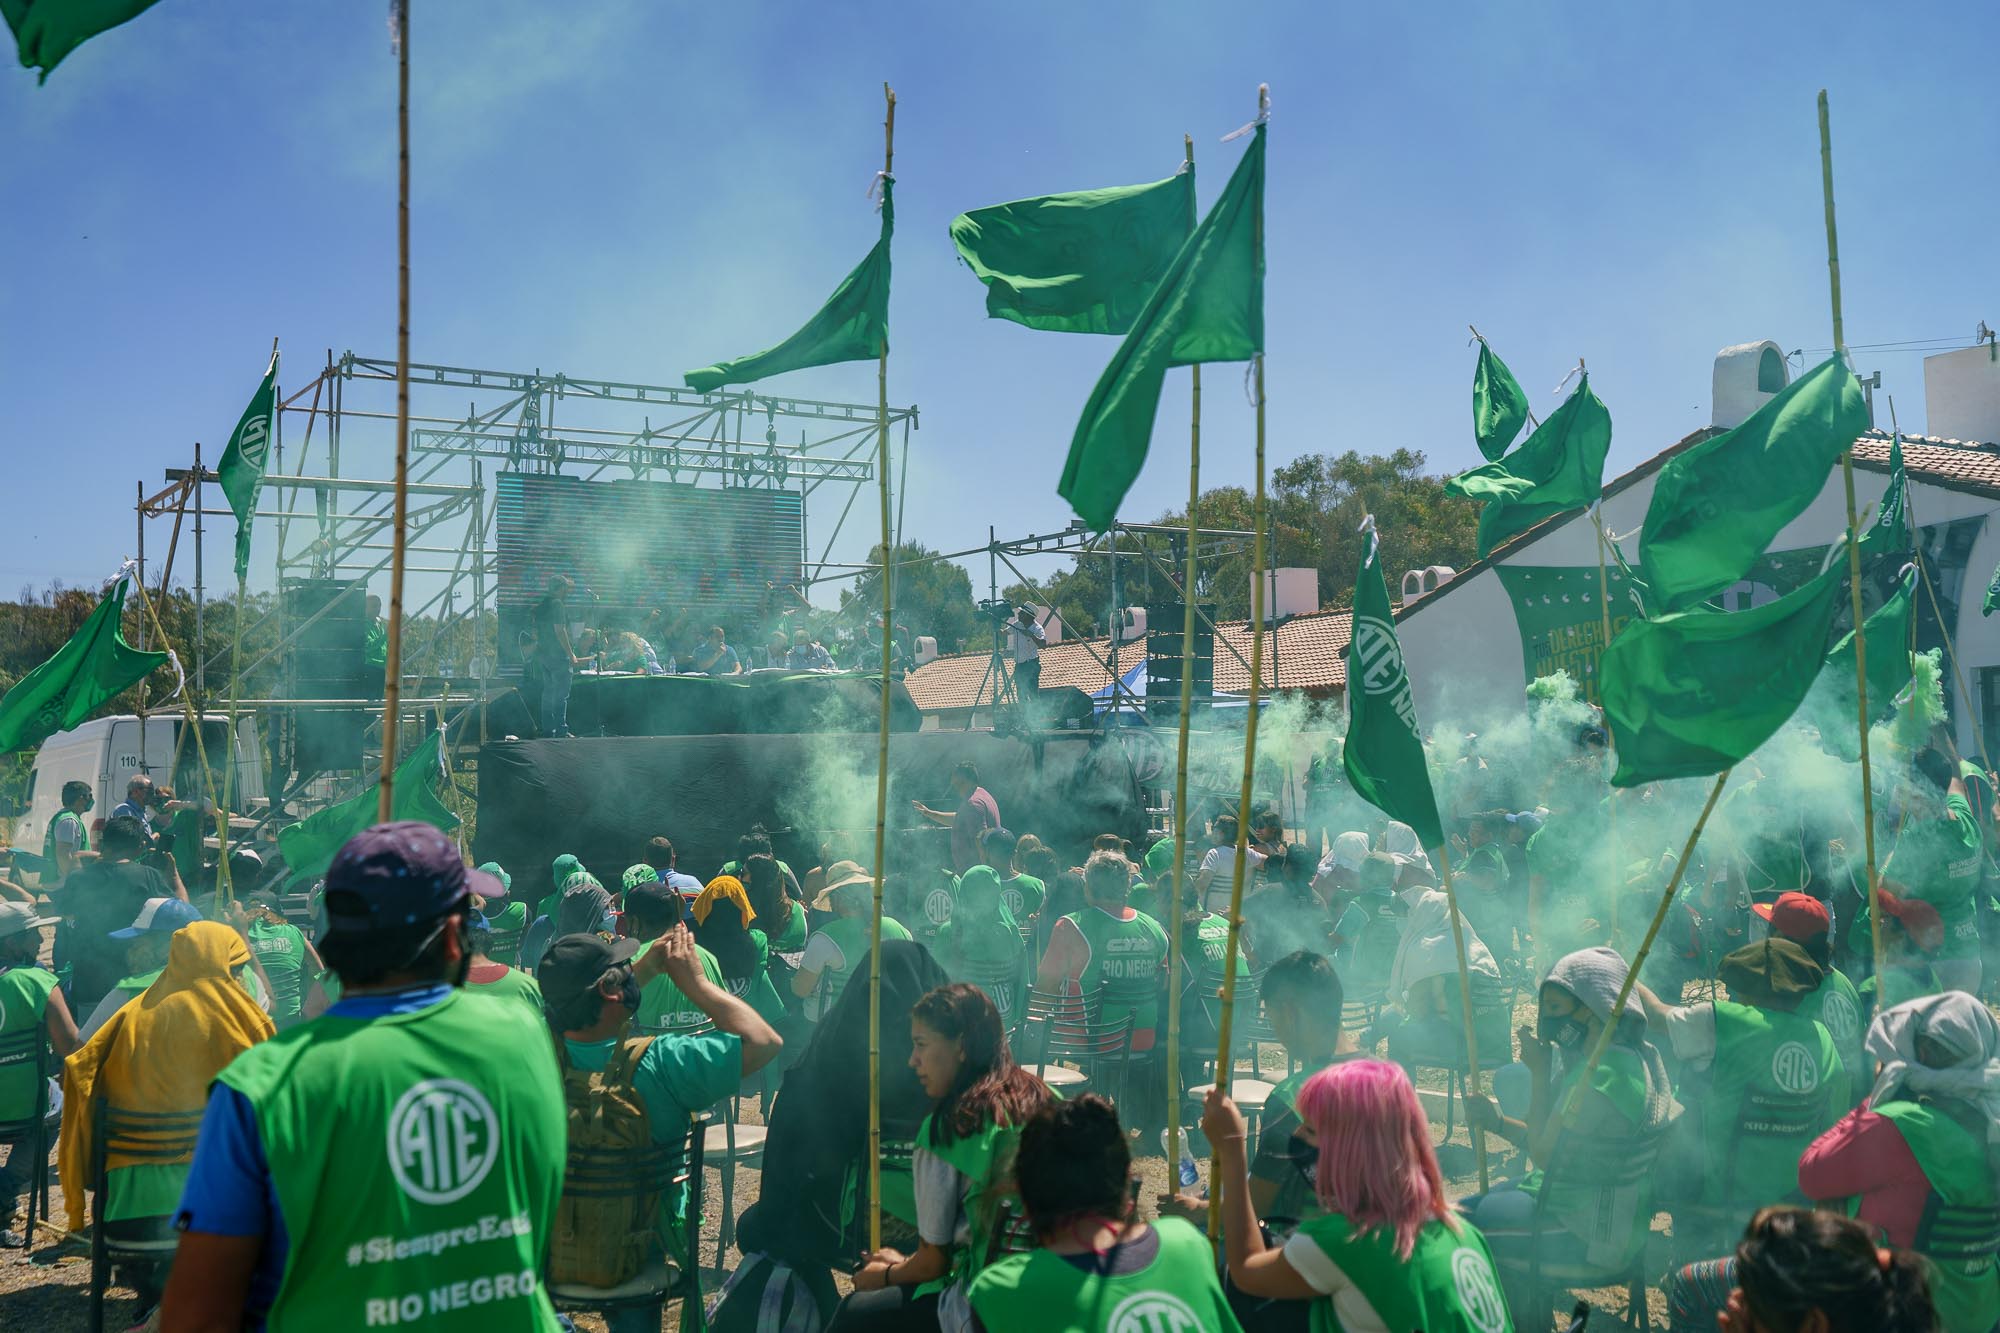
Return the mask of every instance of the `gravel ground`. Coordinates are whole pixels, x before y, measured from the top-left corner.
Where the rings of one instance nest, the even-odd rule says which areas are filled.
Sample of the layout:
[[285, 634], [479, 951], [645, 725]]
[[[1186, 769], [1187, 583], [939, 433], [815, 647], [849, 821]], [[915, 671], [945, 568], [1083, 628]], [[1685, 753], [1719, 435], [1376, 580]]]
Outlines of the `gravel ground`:
[[[34, 1330], [38, 1333], [80, 1333], [88, 1327], [88, 1250], [85, 1242], [39, 1230], [32, 1251], [0, 1250], [0, 1329]], [[1156, 1215], [1155, 1201], [1166, 1187], [1169, 1172], [1156, 1138], [1150, 1143], [1135, 1143], [1135, 1170], [1141, 1180], [1140, 1207], [1144, 1217]], [[1461, 1120], [1448, 1142], [1458, 1148], [1443, 1154], [1451, 1194], [1458, 1198], [1478, 1191], [1470, 1140]], [[1579, 1293], [1597, 1312], [1593, 1327], [1618, 1327], [1626, 1315], [1625, 1293], [1621, 1288]], [[704, 1289], [712, 1294], [723, 1282], [714, 1272], [721, 1219], [720, 1209], [711, 1204], [706, 1210], [703, 1232]], [[125, 1329], [136, 1315], [135, 1298], [129, 1288], [113, 1285], [107, 1300], [106, 1328]], [[737, 1215], [758, 1199], [762, 1174], [752, 1166], [737, 1170], [733, 1193]], [[1665, 1298], [1655, 1286], [1647, 1292], [1654, 1326], [1665, 1327]], [[1427, 1071], [1419, 1077], [1420, 1089], [1443, 1094], [1445, 1074]], [[722, 1197], [720, 1172], [708, 1170], [704, 1197], [714, 1202]], [[1267, 1052], [1262, 1073], [1272, 1082], [1284, 1075], [1275, 1050]], [[1516, 1023], [1532, 1022], [1533, 1003], [1524, 999], [1516, 1010]], [[1500, 1144], [1493, 1140], [1492, 1177], [1502, 1179]], [[578, 1316], [577, 1327], [595, 1332], [604, 1326], [592, 1316]], [[1664, 1261], [1664, 1218], [1655, 1222], [1658, 1256]], [[759, 1123], [756, 1105], [744, 1102], [743, 1123]], [[669, 1309], [666, 1327], [677, 1328], [677, 1312]], [[55, 1203], [60, 1216], [61, 1195], [55, 1190]], [[17, 1231], [22, 1223], [18, 1214], [11, 1224]]]

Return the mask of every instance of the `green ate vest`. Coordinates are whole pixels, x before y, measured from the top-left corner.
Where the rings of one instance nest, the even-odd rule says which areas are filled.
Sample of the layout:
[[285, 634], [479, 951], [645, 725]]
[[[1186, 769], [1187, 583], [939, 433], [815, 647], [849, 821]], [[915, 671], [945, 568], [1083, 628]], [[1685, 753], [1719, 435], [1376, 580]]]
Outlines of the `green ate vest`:
[[302, 1013], [305, 957], [305, 941], [302, 932], [295, 926], [258, 920], [251, 923], [247, 931], [249, 944], [262, 966], [271, 986], [271, 1017], [280, 1027], [296, 1021]]
[[914, 1143], [959, 1171], [968, 1181], [963, 1202], [968, 1221], [968, 1243], [954, 1250], [947, 1276], [918, 1289], [924, 1293], [971, 1282], [980, 1273], [980, 1263], [990, 1251], [993, 1228], [1003, 1197], [1019, 1198], [1012, 1188], [1013, 1165], [1019, 1139], [1019, 1129], [987, 1122], [975, 1135], [956, 1138], [948, 1146], [933, 1139], [933, 1116], [927, 1115], [918, 1130]]
[[807, 922], [804, 909], [797, 901], [788, 901], [786, 922], [770, 939], [772, 951], [783, 953], [793, 953], [803, 949], [807, 940]]
[[988, 1329], [1032, 1329], [1039, 1333], [1238, 1333], [1241, 1327], [1228, 1305], [1217, 1276], [1213, 1250], [1201, 1232], [1185, 1221], [1168, 1217], [1151, 1223], [1160, 1245], [1153, 1261], [1137, 1272], [1110, 1277], [1089, 1273], [1046, 1249], [1008, 1256], [983, 1271], [971, 1287], [970, 1302]]
[[[1704, 1105], [1704, 1203], [1758, 1206], [1799, 1199], [1797, 1164], [1808, 1146], [1849, 1104], [1847, 1074], [1826, 1026], [1800, 1013], [1761, 1009], [1728, 1001], [1714, 1003], [1716, 1044], [1710, 1092]], [[1738, 1141], [1739, 1122], [1758, 1131]], [[1759, 1113], [1759, 1106], [1769, 1106], [1769, 1115]]]
[[[59, 982], [54, 973], [31, 964], [0, 969], [0, 1036], [13, 1037], [25, 1031], [44, 1028], [49, 996]], [[19, 1057], [0, 1062], [0, 1121], [25, 1120], [34, 1112], [36, 1088], [35, 1065], [32, 1053], [22, 1053]], [[50, 1073], [60, 1073], [62, 1063], [51, 1060]]]
[[[1134, 1036], [1150, 1033], [1157, 1023], [1159, 973], [1169, 947], [1163, 927], [1145, 914], [1135, 912], [1131, 920], [1121, 921], [1096, 907], [1088, 907], [1066, 918], [1080, 931], [1089, 947], [1089, 959], [1079, 980], [1080, 991], [1087, 996], [1102, 984], [1126, 995], [1130, 1002], [1105, 1006], [1100, 1017], [1113, 1022], [1130, 1011]], [[1146, 1042], [1139, 1041], [1136, 1048], [1145, 1050]]]
[[[1344, 1215], [1328, 1214], [1302, 1222], [1296, 1234], [1310, 1240], [1354, 1284], [1389, 1330], [1413, 1329], [1433, 1333], [1511, 1333], [1513, 1326], [1485, 1239], [1474, 1227], [1461, 1221], [1457, 1233], [1440, 1220], [1427, 1223], [1418, 1233], [1410, 1259], [1397, 1257], [1393, 1229], [1378, 1226], [1357, 1237]], [[1313, 1301], [1311, 1319], [1312, 1333], [1341, 1333], [1331, 1296]]]
[[1795, 1013], [1818, 1020], [1826, 1027], [1850, 1077], [1862, 1067], [1864, 1039], [1868, 1023], [1868, 1012], [1854, 984], [1839, 969], [1827, 968], [1819, 989], [1802, 999]]
[[[1996, 1203], [1993, 1174], [1983, 1134], [1976, 1136], [1965, 1121], [1976, 1121], [1976, 1112], [1960, 1103], [1963, 1118], [1948, 1112], [1947, 1104], [1891, 1100], [1872, 1109], [1897, 1127], [1942, 1204], [1957, 1206], [1990, 1207]], [[1990, 1329], [2000, 1322], [2000, 1279], [1993, 1256], [1947, 1261], [1926, 1256], [1941, 1330]]]
[[1028, 917], [1038, 912], [1046, 898], [1046, 887], [1039, 878], [1018, 873], [1014, 877], [1001, 879], [1001, 896], [1017, 922], [1025, 922]]
[[77, 851], [89, 851], [89, 826], [79, 813], [65, 809], [57, 813], [51, 820], [46, 831], [42, 855], [47, 867], [44, 873], [49, 878], [44, 882], [52, 884], [55, 871], [56, 846], [55, 829], [65, 821], [71, 821], [77, 826], [78, 838]]
[[[489, 955], [492, 961], [518, 966], [522, 936], [528, 923], [526, 902], [516, 901], [487, 918], [489, 929], [493, 932], [496, 942]], [[500, 942], [502, 936], [511, 937], [511, 943], [504, 944]]]
[[523, 1006], [473, 1002], [456, 992], [425, 1009], [367, 1020], [327, 1016], [284, 1032], [240, 1055], [219, 1077], [250, 1102], [290, 1240], [287, 1262], [268, 1321], [274, 1333], [412, 1325], [428, 1330], [553, 1330], [558, 1326], [539, 1274], [563, 1180], [567, 1123], [560, 1076], [548, 1032]]
[[[840, 917], [829, 922], [819, 930], [840, 948], [844, 965], [839, 969], [829, 969], [830, 975], [825, 978], [825, 1005], [830, 1007], [853, 977], [858, 964], [870, 950], [870, 917]], [[885, 915], [882, 919], [881, 936], [882, 940], [911, 940], [910, 932], [894, 918]], [[824, 1017], [824, 1009], [817, 1016]]]

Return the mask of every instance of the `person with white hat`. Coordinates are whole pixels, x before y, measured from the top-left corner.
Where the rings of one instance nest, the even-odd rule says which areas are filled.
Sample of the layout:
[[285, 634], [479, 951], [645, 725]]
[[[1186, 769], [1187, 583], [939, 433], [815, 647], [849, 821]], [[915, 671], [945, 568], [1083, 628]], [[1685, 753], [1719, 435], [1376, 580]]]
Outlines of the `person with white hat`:
[[[823, 1002], [828, 1007], [844, 988], [851, 971], [868, 952], [873, 876], [853, 861], [837, 861], [826, 869], [827, 883], [811, 904], [813, 912], [833, 912], [836, 918], [810, 935], [801, 963], [792, 980], [793, 994], [808, 1000], [806, 1016], [816, 1022], [822, 1014], [822, 1003], [814, 998], [824, 972], [835, 973]], [[909, 940], [911, 935], [901, 923], [885, 914], [882, 920], [882, 940]]]
[[[41, 927], [57, 924], [57, 918], [39, 917], [28, 903], [0, 902], [0, 1039], [38, 1028], [44, 1030], [58, 1062], [79, 1047], [76, 1025], [54, 974], [38, 964], [42, 943]], [[0, 1122], [25, 1120], [33, 1113], [37, 1091], [32, 1063], [24, 1062], [0, 1068]], [[17, 1142], [0, 1168], [0, 1248], [23, 1248], [27, 1242], [21, 1235], [5, 1227], [22, 1186], [36, 1165], [14, 1160], [27, 1149]], [[58, 1079], [49, 1078], [47, 1114], [52, 1121], [60, 1112], [61, 1097]]]

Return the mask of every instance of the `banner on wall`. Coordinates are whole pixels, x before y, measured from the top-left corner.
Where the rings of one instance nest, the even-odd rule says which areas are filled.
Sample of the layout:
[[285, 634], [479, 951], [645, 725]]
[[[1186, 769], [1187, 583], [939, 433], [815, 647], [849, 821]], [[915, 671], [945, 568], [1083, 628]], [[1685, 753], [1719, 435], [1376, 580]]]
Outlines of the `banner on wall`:
[[[1507, 564], [1496, 570], [1513, 604], [1522, 643], [1526, 681], [1564, 670], [1577, 681], [1585, 698], [1598, 702], [1598, 665], [1605, 643], [1597, 566], [1532, 566]], [[1986, 517], [1980, 515], [1920, 526], [1916, 534], [1945, 622], [1956, 624], [1968, 574], [1967, 559]], [[1796, 588], [1818, 573], [1832, 548], [1823, 546], [1765, 553], [1746, 578], [1716, 598], [1722, 609], [1734, 611], [1762, 604]], [[1893, 591], [1908, 556], [1901, 554], [1876, 560], [1864, 570], [1864, 615], [1869, 614]], [[1606, 572], [1613, 637], [1639, 612], [1624, 573], [1614, 562]], [[1943, 645], [1943, 635], [1927, 594], [1918, 598], [1916, 629], [1917, 651]], [[1836, 639], [1852, 628], [1849, 603], [1843, 598], [1831, 637]]]

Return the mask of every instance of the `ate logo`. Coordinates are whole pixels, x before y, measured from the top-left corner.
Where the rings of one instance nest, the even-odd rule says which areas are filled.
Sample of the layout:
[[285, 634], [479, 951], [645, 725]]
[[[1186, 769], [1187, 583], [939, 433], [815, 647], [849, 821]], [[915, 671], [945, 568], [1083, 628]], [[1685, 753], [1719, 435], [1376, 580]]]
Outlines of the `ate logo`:
[[943, 925], [952, 919], [952, 896], [949, 890], [941, 888], [932, 890], [925, 899], [924, 910], [927, 920], [934, 925]]
[[268, 420], [264, 417], [258, 417], [244, 423], [238, 437], [238, 444], [243, 455], [250, 460], [261, 463], [268, 441]]
[[1417, 728], [1414, 704], [1410, 694], [1407, 674], [1393, 624], [1380, 618], [1357, 616], [1353, 622], [1353, 649], [1363, 691], [1370, 696], [1389, 696], [1391, 705], [1402, 720], [1414, 733]]
[[1810, 1050], [1800, 1042], [1788, 1041], [1779, 1046], [1773, 1054], [1771, 1070], [1773, 1081], [1784, 1092], [1798, 1094], [1811, 1092], [1819, 1084], [1819, 1073], [1816, 1061]]
[[1114, 1309], [1106, 1325], [1106, 1333], [1201, 1333], [1202, 1327], [1193, 1310], [1176, 1296], [1159, 1292], [1142, 1292], [1129, 1297]]
[[481, 1091], [457, 1079], [432, 1079], [418, 1082], [405, 1092], [390, 1112], [387, 1135], [389, 1162], [397, 1183], [411, 1199], [430, 1204], [448, 1204], [463, 1198], [482, 1183], [491, 1170], [499, 1150], [498, 1119], [489, 1101]]
[[1452, 1265], [1453, 1282], [1463, 1311], [1470, 1326], [1484, 1333], [1500, 1333], [1508, 1324], [1507, 1307], [1491, 1268], [1482, 1255], [1474, 1249], [1460, 1249], [1453, 1254]]
[[1860, 1030], [1859, 1018], [1854, 1003], [1844, 992], [1834, 991], [1827, 995], [1823, 1003], [1820, 1018], [1836, 1041], [1850, 1042]]

